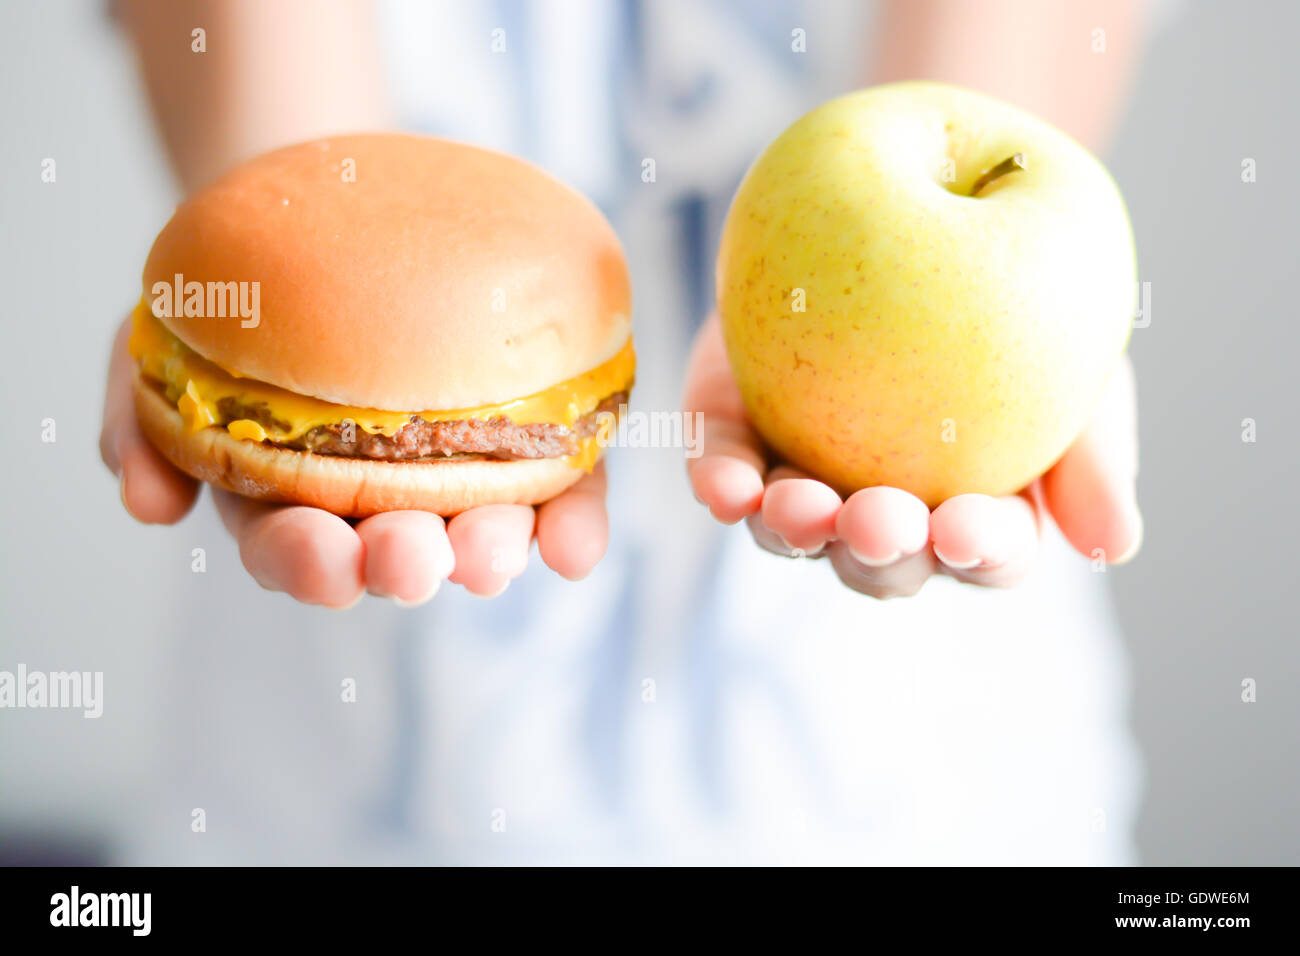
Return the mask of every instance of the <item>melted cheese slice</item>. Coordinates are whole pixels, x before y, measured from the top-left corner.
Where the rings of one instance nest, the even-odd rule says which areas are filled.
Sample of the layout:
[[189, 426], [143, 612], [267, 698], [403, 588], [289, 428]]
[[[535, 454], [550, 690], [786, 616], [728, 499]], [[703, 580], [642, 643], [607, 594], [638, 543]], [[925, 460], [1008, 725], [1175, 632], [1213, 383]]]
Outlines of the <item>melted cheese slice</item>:
[[[152, 314], [145, 301], [135, 310], [129, 346], [143, 373], [163, 385], [169, 400], [175, 402], [191, 433], [210, 426], [225, 427], [234, 439], [280, 443], [293, 441], [315, 428], [350, 421], [371, 434], [393, 435], [415, 415], [427, 421], [446, 421], [506, 419], [518, 425], [544, 423], [572, 427], [610, 395], [629, 388], [635, 373], [635, 355], [631, 339], [617, 355], [598, 367], [538, 393], [501, 404], [454, 410], [388, 411], [335, 404], [230, 373], [187, 347]], [[264, 424], [248, 419], [226, 420], [218, 404], [228, 397], [241, 406], [264, 405], [274, 422]], [[599, 457], [600, 445], [595, 436], [582, 440], [580, 451], [567, 459], [574, 465], [590, 471]]]

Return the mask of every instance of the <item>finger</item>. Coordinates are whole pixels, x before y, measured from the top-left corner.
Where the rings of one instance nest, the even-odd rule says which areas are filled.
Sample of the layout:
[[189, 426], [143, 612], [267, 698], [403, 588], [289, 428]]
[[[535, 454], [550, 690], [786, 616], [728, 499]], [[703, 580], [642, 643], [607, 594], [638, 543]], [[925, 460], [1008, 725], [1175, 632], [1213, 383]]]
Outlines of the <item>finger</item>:
[[1036, 505], [1029, 494], [996, 498], [984, 495], [966, 494], [949, 499], [935, 509], [930, 518], [932, 548], [944, 571], [961, 581], [992, 587], [1010, 587], [1020, 582], [1032, 567], [1039, 549], [1040, 527]]
[[[791, 467], [779, 466], [768, 475], [768, 483], [763, 495], [760, 514], [750, 517], [751, 532], [764, 527], [775, 535], [784, 546], [779, 553], [789, 553], [793, 550], [806, 555], [817, 555], [835, 534], [836, 517], [842, 505], [839, 495], [828, 486]], [[767, 535], [756, 534], [755, 539], [765, 546], [770, 539]]]
[[140, 431], [133, 407], [134, 364], [127, 347], [130, 331], [130, 319], [119, 327], [112, 348], [100, 440], [101, 457], [113, 473], [118, 476], [121, 501], [128, 513], [141, 522], [169, 524], [177, 522], [189, 512], [197, 498], [198, 482], [174, 467], [152, 446]]
[[763, 497], [763, 479], [766, 468], [761, 440], [749, 425], [739, 390], [731, 373], [717, 316], [713, 316], [706, 323], [697, 337], [688, 366], [684, 408], [689, 413], [699, 413], [701, 423], [697, 456], [687, 460], [688, 475], [697, 498], [708, 507], [716, 520], [731, 524], [758, 511]]
[[851, 495], [837, 514], [835, 524], [836, 540], [829, 550], [832, 566], [845, 586], [880, 599], [914, 595], [932, 574], [935, 562], [929, 547], [929, 510], [921, 500], [903, 490], [887, 487], [875, 487], [860, 490]]
[[883, 566], [872, 566], [859, 561], [844, 540], [836, 540], [829, 545], [827, 551], [833, 568], [842, 582], [853, 590], [880, 599], [911, 596], [917, 593], [934, 572], [935, 561], [932, 551], [927, 546], [915, 553]]
[[363, 543], [365, 553], [364, 578], [367, 592], [390, 599], [401, 606], [413, 606], [425, 603], [435, 595], [441, 583], [454, 570], [454, 555], [443, 518], [423, 511], [396, 511], [376, 515], [359, 522], [354, 530]]
[[[706, 454], [688, 462], [688, 475], [696, 497], [709, 508], [712, 517], [725, 524], [732, 524], [757, 512], [762, 502], [764, 486], [762, 465], [755, 463], [757, 456], [749, 454], [741, 455], [730, 452]], [[704, 428], [706, 446], [708, 448], [710, 427], [706, 420]], [[715, 442], [713, 448], [725, 447], [725, 442]]]
[[128, 513], [138, 521], [148, 524], [173, 524], [179, 521], [192, 509], [199, 490], [198, 482], [176, 469], [140, 434], [133, 421], [119, 430], [113, 442], [120, 469], [119, 486], [120, 498]]
[[608, 521], [605, 503], [606, 485], [605, 467], [602, 460], [593, 471], [559, 496], [538, 507], [536, 521], [539, 552], [544, 562], [557, 573], [570, 580], [579, 580], [587, 576], [605, 553], [608, 542]]
[[455, 556], [455, 570], [449, 578], [477, 596], [492, 597], [504, 591], [512, 579], [522, 573], [526, 567], [535, 519], [534, 508], [522, 505], [489, 505], [470, 510], [453, 518], [447, 528]]
[[928, 549], [930, 534], [930, 511], [920, 499], [902, 489], [880, 486], [860, 490], [852, 494], [836, 516], [835, 536], [844, 541], [856, 562], [869, 567], [883, 568]]
[[110, 359], [104, 399], [104, 409], [100, 439], [101, 456], [105, 464], [115, 475], [120, 474], [121, 465], [116, 439], [117, 432], [125, 419], [135, 420], [131, 391], [134, 375], [134, 362], [130, 355], [128, 346], [131, 330], [130, 316], [118, 326], [110, 350]]
[[1143, 523], [1136, 496], [1137, 444], [1135, 388], [1131, 363], [1126, 358], [1110, 382], [1095, 417], [1062, 458], [1042, 479], [1043, 499], [1061, 531], [1074, 548], [1087, 557], [1099, 557], [1116, 565], [1134, 557], [1142, 541]]
[[252, 577], [265, 589], [284, 592], [303, 603], [338, 608], [351, 607], [363, 594], [366, 549], [356, 531], [343, 519], [322, 510], [300, 506], [278, 506], [248, 499], [214, 488], [214, 498], [223, 522], [238, 542], [242, 562]]

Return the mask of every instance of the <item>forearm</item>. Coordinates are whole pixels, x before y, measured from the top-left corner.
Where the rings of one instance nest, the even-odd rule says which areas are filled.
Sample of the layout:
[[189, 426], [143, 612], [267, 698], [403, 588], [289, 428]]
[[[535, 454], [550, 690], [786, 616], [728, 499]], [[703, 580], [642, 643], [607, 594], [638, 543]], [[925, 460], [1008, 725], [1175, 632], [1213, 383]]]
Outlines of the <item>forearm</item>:
[[[178, 179], [186, 192], [208, 181], [236, 163], [274, 147], [327, 134], [381, 128], [391, 124], [382, 76], [373, 11], [367, 0], [187, 0], [122, 0], [118, 9], [121, 22], [133, 41], [153, 111]], [[193, 30], [203, 28], [205, 52], [195, 52]]]
[[1117, 122], [1137, 61], [1145, 12], [1141, 0], [979, 0], [885, 0], [881, 7], [871, 81], [875, 83], [906, 79], [938, 80], [983, 91], [1020, 106], [1052, 122], [1095, 151], [1104, 151]]

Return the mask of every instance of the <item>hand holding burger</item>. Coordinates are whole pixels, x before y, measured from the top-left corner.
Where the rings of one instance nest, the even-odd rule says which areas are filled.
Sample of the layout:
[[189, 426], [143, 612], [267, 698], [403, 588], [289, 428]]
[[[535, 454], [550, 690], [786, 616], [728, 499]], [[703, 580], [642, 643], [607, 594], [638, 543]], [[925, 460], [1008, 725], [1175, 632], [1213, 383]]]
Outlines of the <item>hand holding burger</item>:
[[426, 599], [446, 575], [478, 594], [496, 594], [523, 568], [533, 533], [546, 563], [567, 577], [582, 577], [603, 553], [607, 532], [598, 436], [602, 421], [625, 400], [634, 374], [627, 272], [616, 237], [593, 205], [526, 163], [495, 153], [422, 137], [366, 134], [286, 148], [243, 164], [183, 204], [156, 242], [145, 270], [144, 298], [115, 344], [101, 445], [106, 462], [121, 476], [123, 503], [141, 521], [176, 521], [194, 502], [197, 478], [211, 483], [224, 521], [239, 539], [244, 563], [259, 582], [313, 604], [348, 605], [366, 589], [407, 602]]

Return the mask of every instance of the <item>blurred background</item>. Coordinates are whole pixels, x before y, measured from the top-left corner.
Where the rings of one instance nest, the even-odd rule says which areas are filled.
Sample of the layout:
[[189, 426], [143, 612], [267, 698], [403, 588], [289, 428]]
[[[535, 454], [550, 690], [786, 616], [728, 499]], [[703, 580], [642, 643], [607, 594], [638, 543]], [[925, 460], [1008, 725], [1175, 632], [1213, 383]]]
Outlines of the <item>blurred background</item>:
[[[1147, 769], [1137, 840], [1146, 864], [1300, 864], [1300, 653], [1296, 646], [1296, 594], [1285, 544], [1300, 532], [1294, 509], [1279, 504], [1275, 489], [1297, 474], [1295, 353], [1300, 344], [1287, 276], [1294, 273], [1300, 182], [1287, 165], [1300, 147], [1294, 111], [1300, 4], [1277, 2], [1177, 4], [1152, 38], [1122, 130], [1107, 161], [1127, 198], [1136, 234], [1142, 280], [1150, 283], [1150, 325], [1134, 332], [1132, 350], [1139, 374], [1145, 547], [1134, 564], [1108, 572], [1132, 661], [1131, 719]], [[257, 592], [205, 504], [177, 529], [141, 528], [125, 517], [97, 451], [105, 358], [112, 330], [139, 293], [139, 272], [153, 237], [169, 214], [176, 194], [148, 119], [128, 49], [99, 3], [49, 0], [0, 4], [0, 262], [9, 299], [1, 429], [8, 462], [1, 468], [0, 669], [105, 670], [113, 701], [102, 719], [88, 722], [74, 711], [0, 711], [0, 854], [107, 858], [123, 820], [140, 811], [141, 782], [168, 771], [156, 765], [158, 735], [178, 720], [167, 650], [186, 626], [170, 609], [188, 600], [240, 628], [250, 615], [308, 617], [321, 642], [341, 639], [339, 617]], [[370, 601], [353, 613], [351, 627], [379, 626], [393, 611]], [[206, 547], [209, 571], [201, 593], [189, 566], [193, 547]], [[57, 183], [41, 182], [42, 160], [57, 160]], [[1243, 419], [1257, 424], [1257, 442], [1242, 442]], [[1257, 182], [1241, 181], [1245, 159], [1256, 161]], [[56, 422], [56, 442], [41, 441], [46, 418]], [[1257, 700], [1242, 701], [1245, 680], [1255, 681]]]

